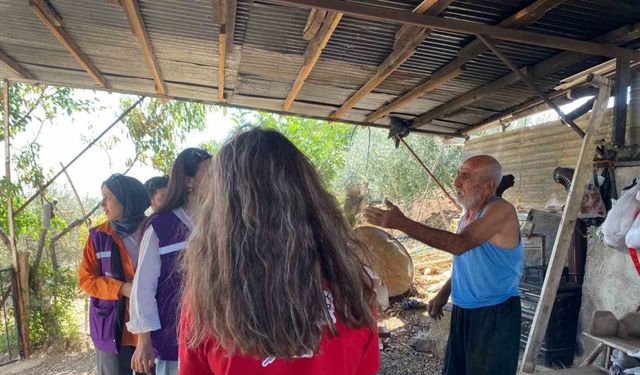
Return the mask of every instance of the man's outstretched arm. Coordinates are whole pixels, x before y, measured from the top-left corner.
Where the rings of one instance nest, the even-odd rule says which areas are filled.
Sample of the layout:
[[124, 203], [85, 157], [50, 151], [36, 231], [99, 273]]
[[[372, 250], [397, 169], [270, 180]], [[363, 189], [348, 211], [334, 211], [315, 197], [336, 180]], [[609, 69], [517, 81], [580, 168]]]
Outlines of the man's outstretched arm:
[[486, 208], [482, 217], [469, 224], [458, 234], [430, 227], [407, 218], [396, 205], [385, 199], [388, 211], [373, 207], [368, 207], [364, 213], [365, 218], [372, 224], [383, 227], [400, 230], [411, 237], [428, 245], [455, 255], [459, 255], [479, 245], [493, 237], [499, 231], [502, 224], [509, 219], [510, 205], [503, 201], [498, 201]]

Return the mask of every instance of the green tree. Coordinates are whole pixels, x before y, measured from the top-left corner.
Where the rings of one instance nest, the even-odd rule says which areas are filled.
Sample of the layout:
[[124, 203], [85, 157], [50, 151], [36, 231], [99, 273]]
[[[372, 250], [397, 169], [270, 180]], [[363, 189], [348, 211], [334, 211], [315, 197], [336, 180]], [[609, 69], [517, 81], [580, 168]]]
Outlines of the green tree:
[[[364, 129], [359, 128], [353, 135], [352, 144], [347, 153], [347, 161], [336, 190], [343, 191], [350, 185], [367, 186], [369, 199], [377, 201], [387, 197], [401, 204], [408, 204], [420, 195], [424, 194], [428, 186], [433, 192], [438, 187], [434, 184], [429, 184], [430, 178], [402, 145], [396, 149], [393, 141], [388, 138], [388, 131], [374, 128]], [[432, 171], [445, 187], [451, 187], [461, 156], [461, 147], [443, 145], [438, 138], [414, 133], [404, 139], [421, 159]]]
[[337, 179], [345, 164], [345, 158], [349, 143], [349, 136], [354, 126], [338, 123], [330, 123], [312, 119], [290, 116], [282, 116], [263, 112], [253, 113], [244, 111], [237, 114], [233, 119], [236, 124], [235, 132], [255, 126], [260, 126], [279, 131], [284, 135], [309, 158], [319, 172], [328, 188], [333, 189]]
[[[191, 132], [204, 130], [207, 108], [204, 104], [173, 100], [145, 99], [143, 103], [134, 109], [123, 121], [127, 128], [128, 135], [136, 148], [136, 155], [142, 162], [152, 166], [165, 174], [169, 173], [178, 151], [178, 144], [185, 141], [187, 135]], [[134, 100], [130, 98], [121, 99], [120, 105], [123, 110], [131, 106]], [[130, 159], [128, 163], [133, 163], [135, 159]]]

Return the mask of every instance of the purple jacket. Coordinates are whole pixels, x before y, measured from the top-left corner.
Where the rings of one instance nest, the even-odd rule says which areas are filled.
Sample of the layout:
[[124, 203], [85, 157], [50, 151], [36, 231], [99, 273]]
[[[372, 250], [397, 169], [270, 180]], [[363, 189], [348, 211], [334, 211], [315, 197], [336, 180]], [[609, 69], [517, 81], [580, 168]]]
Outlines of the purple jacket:
[[[117, 354], [120, 347], [126, 304], [124, 297], [122, 297], [118, 300], [107, 300], [91, 297], [90, 300], [90, 333], [93, 341], [96, 348], [102, 351]], [[101, 272], [102, 275], [124, 281], [125, 279], [119, 247], [113, 239], [108, 233], [91, 228], [89, 235], [96, 253], [96, 257], [99, 261]]]
[[161, 329], [151, 332], [152, 347], [157, 358], [163, 360], [178, 361], [177, 325], [179, 318], [178, 312], [180, 301], [180, 288], [182, 280], [178, 262], [181, 251], [185, 249], [190, 232], [189, 228], [172, 212], [165, 212], [151, 217], [145, 229], [151, 225], [159, 240], [159, 251], [161, 262], [161, 270], [157, 285], [156, 298], [161, 326]]

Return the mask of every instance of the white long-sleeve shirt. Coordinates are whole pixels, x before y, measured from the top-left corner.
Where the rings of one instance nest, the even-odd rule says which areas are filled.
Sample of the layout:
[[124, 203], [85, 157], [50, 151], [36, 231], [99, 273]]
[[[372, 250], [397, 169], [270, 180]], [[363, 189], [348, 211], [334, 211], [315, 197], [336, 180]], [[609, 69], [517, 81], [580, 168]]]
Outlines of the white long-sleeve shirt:
[[[161, 260], [159, 250], [159, 239], [152, 226], [149, 226], [143, 235], [140, 247], [140, 252], [138, 260], [138, 266], [135, 273], [130, 298], [130, 320], [126, 324], [129, 331], [135, 334], [143, 333], [162, 329], [161, 325], [156, 298], [155, 299], [158, 283], [158, 279], [161, 273]], [[172, 211], [192, 232], [194, 227], [192, 220], [182, 208], [177, 208]]]

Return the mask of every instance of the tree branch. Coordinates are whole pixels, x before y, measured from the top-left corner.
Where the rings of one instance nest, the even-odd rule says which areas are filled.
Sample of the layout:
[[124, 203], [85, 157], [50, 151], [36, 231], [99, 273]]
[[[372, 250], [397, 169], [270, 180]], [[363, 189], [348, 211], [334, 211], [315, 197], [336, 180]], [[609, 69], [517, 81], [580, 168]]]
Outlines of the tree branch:
[[57, 259], [55, 255], [55, 243], [73, 229], [78, 226], [84, 222], [101, 206], [99, 202], [93, 209], [80, 219], [76, 219], [59, 233], [50, 239], [49, 246], [49, 250], [52, 256], [52, 264], [55, 270], [58, 268]]

